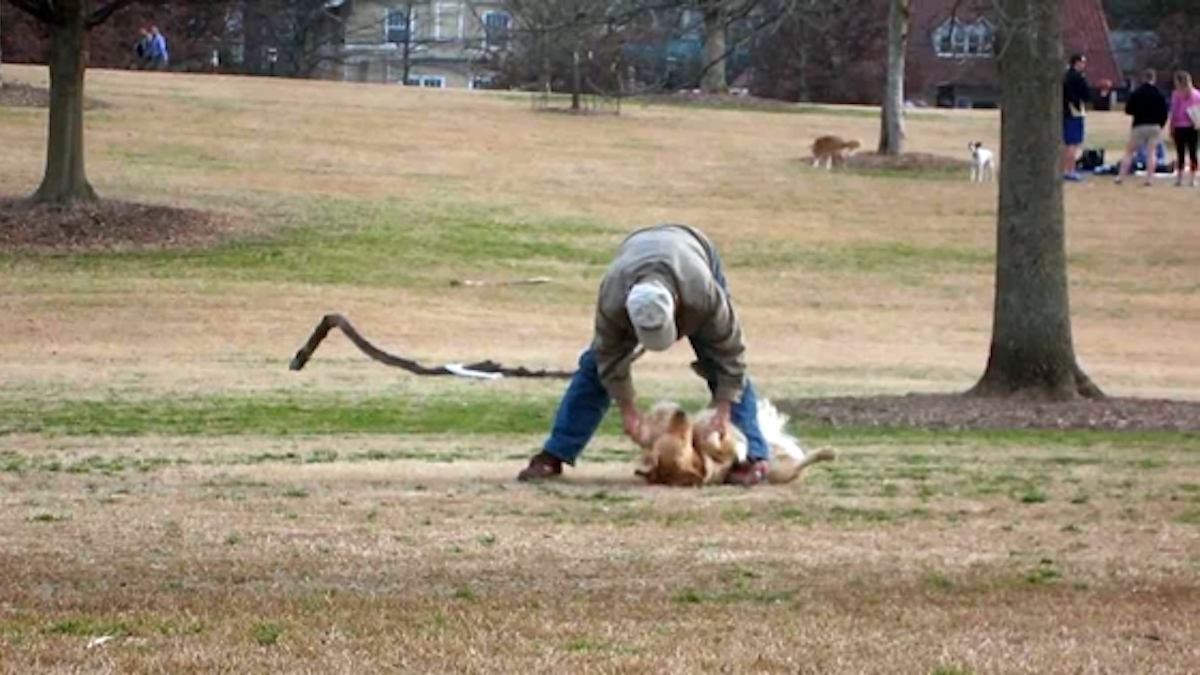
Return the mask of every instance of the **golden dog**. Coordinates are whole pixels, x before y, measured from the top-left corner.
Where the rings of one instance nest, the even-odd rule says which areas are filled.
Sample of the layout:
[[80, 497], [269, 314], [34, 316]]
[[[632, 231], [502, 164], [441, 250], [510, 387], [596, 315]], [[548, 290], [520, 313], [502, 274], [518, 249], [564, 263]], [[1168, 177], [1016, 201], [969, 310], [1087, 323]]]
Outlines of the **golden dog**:
[[[734, 465], [746, 460], [748, 444], [744, 434], [734, 426], [730, 426], [723, 436], [711, 427], [715, 411], [711, 408], [704, 409], [693, 418], [676, 403], [662, 402], [652, 407], [643, 417], [638, 443], [643, 449], [635, 474], [652, 484], [683, 486], [696, 486], [723, 483]], [[810, 464], [835, 459], [835, 453], [828, 447], [808, 455], [803, 451], [795, 437], [787, 433], [785, 426], [788, 418], [782, 414], [767, 399], [759, 399], [757, 411], [758, 423], [770, 449], [766, 481], [772, 484], [783, 484], [795, 481]]]
[[826, 169], [832, 169], [835, 164], [844, 165], [850, 154], [861, 147], [861, 142], [855, 139], [844, 139], [838, 136], [828, 135], [817, 138], [813, 143], [811, 147], [813, 158], [813, 168], [820, 168], [823, 163]]

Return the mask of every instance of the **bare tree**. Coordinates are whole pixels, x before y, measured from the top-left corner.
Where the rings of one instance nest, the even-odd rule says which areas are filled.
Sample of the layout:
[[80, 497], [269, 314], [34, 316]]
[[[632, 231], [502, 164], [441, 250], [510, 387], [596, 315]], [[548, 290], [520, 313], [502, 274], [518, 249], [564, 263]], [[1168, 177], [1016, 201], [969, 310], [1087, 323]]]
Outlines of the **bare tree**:
[[[537, 79], [539, 90], [548, 91], [556, 88], [558, 82], [571, 92], [573, 110], [580, 110], [588, 74], [595, 64], [597, 54], [606, 55], [614, 60], [620, 57], [609, 46], [617, 26], [623, 26], [632, 16], [622, 11], [624, 6], [602, 0], [508, 0], [506, 8], [516, 23], [508, 49], [510, 74], [519, 80]], [[609, 71], [616, 62], [608, 64]]]
[[759, 33], [755, 46], [755, 66], [760, 77], [755, 89], [759, 95], [791, 100], [864, 103], [878, 101], [880, 92], [878, 63], [885, 58], [887, 38], [887, 4], [874, 0], [769, 0], [764, 6], [775, 15], [775, 20]]
[[902, 153], [905, 134], [904, 119], [904, 100], [906, 57], [910, 19], [911, 0], [889, 0], [887, 70], [885, 92], [881, 113], [881, 134], [877, 152], [882, 155], [898, 155]]
[[97, 197], [85, 174], [83, 133], [84, 83], [90, 31], [134, 0], [10, 0], [14, 5], [50, 28], [49, 70], [50, 74], [50, 94], [49, 133], [45, 171], [42, 183], [32, 198], [36, 202], [67, 204], [80, 201], [95, 201]]
[[257, 70], [276, 75], [299, 77], [309, 77], [325, 64], [338, 58], [337, 44], [341, 34], [341, 19], [333, 13], [329, 0], [243, 0], [241, 7], [247, 49], [252, 60], [259, 63]]
[[727, 0], [702, 0], [699, 7], [703, 20], [704, 34], [703, 51], [704, 67], [700, 88], [705, 94], [723, 94], [728, 91], [727, 60], [727, 37], [729, 26], [729, 16], [733, 8]]
[[1005, 165], [1000, 173], [995, 300], [992, 337], [986, 371], [969, 394], [984, 396], [1020, 395], [1054, 399], [1104, 396], [1077, 364], [1073, 345], [1069, 306], [1062, 185], [1058, 169], [1058, 150], [1061, 146], [1061, 65], [1063, 61], [1060, 21], [1060, 0], [997, 0], [1000, 46], [998, 66], [1002, 90], [1001, 149]]

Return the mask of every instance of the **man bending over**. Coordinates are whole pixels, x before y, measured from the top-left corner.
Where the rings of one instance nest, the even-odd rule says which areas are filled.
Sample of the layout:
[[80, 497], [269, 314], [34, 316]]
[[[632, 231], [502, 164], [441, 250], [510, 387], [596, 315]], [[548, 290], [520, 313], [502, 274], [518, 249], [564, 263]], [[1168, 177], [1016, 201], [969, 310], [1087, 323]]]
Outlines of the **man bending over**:
[[542, 449], [517, 476], [519, 481], [533, 481], [560, 476], [564, 462], [573, 466], [614, 400], [622, 414], [624, 432], [636, 440], [641, 423], [630, 369], [638, 344], [651, 351], [665, 351], [681, 338], [687, 337], [697, 357], [691, 368], [706, 380], [717, 413], [715, 424], [721, 434], [731, 422], [746, 435], [748, 445], [747, 461], [732, 469], [728, 482], [749, 486], [761, 482], [765, 475], [769, 450], [758, 425], [756, 393], [746, 374], [744, 337], [728, 291], [719, 256], [707, 235], [687, 225], [665, 224], [634, 231], [622, 243], [600, 284], [592, 343], [580, 356], [577, 369], [560, 403], [550, 435]]

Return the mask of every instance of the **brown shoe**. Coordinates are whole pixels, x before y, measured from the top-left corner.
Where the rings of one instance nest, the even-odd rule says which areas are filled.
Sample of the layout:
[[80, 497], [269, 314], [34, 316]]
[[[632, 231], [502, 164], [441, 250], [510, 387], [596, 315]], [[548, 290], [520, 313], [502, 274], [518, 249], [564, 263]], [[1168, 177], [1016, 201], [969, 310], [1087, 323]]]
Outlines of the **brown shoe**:
[[739, 464], [733, 468], [727, 476], [726, 483], [750, 487], [759, 484], [765, 480], [767, 472], [768, 464], [766, 460], [753, 460]]
[[562, 460], [543, 451], [531, 458], [529, 465], [518, 474], [517, 478], [518, 482], [526, 482], [537, 481], [555, 478], [562, 475]]

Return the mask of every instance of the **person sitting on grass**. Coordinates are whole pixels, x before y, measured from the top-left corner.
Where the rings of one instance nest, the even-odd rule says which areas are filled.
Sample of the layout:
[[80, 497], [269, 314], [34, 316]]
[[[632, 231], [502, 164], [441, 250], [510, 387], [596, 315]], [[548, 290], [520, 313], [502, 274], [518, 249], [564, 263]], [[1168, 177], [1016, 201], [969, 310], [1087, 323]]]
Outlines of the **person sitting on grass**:
[[769, 449], [757, 422], [757, 396], [746, 374], [744, 335], [729, 293], [720, 258], [707, 235], [687, 225], [663, 224], [634, 231], [623, 241], [600, 284], [592, 343], [579, 357], [578, 366], [559, 405], [549, 438], [517, 478], [522, 482], [560, 477], [564, 464], [574, 465], [615, 399], [622, 416], [624, 432], [633, 439], [639, 438], [641, 419], [636, 404], [631, 368], [639, 343], [649, 351], [665, 351], [686, 336], [697, 357], [691, 368], [706, 380], [716, 412], [715, 428], [722, 434], [732, 422], [748, 440], [747, 461], [733, 468], [727, 482], [750, 486], [765, 479]]

